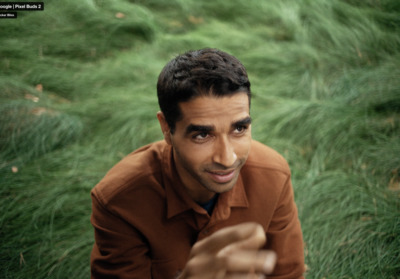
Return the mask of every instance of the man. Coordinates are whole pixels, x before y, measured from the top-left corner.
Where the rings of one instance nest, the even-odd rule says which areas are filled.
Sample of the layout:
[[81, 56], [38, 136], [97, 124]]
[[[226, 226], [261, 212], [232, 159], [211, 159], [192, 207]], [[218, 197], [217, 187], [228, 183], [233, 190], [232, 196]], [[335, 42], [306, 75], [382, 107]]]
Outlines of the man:
[[166, 65], [159, 76], [157, 88], [160, 111], [157, 116], [165, 139], [143, 147], [130, 154], [110, 170], [100, 183], [92, 190], [93, 210], [91, 221], [95, 229], [95, 243], [91, 257], [92, 278], [260, 278], [267, 274], [273, 278], [302, 278], [304, 266], [302, 235], [293, 196], [289, 168], [285, 160], [277, 152], [251, 139], [250, 94], [250, 83], [244, 66], [233, 56], [213, 48], [188, 52], [175, 58]]

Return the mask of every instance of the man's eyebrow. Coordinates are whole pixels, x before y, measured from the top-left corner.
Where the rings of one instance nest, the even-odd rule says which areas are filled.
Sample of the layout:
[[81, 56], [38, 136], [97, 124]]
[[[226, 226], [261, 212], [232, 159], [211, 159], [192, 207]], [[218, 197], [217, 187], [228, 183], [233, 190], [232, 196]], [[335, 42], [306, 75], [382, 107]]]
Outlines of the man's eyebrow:
[[[189, 124], [186, 129], [185, 134], [188, 135], [194, 132], [208, 133], [213, 131], [215, 129], [214, 126], [210, 125], [203, 125]], [[245, 126], [251, 124], [252, 120], [250, 116], [245, 118], [244, 118], [234, 122], [230, 125], [233, 127], [241, 126]]]
[[214, 130], [214, 126], [208, 125], [199, 125], [191, 124], [187, 126], [185, 134], [187, 135], [193, 132], [197, 132], [208, 133]]
[[245, 118], [234, 122], [232, 124], [233, 127], [242, 126], [250, 125], [252, 121], [251, 117], [249, 116]]

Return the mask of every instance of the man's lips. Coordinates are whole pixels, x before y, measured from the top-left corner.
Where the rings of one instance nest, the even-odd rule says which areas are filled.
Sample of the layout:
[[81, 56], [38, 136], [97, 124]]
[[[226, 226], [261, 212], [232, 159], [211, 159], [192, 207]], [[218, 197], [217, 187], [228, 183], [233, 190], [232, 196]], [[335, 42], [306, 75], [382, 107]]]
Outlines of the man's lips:
[[210, 175], [213, 180], [218, 183], [226, 183], [230, 181], [234, 178], [235, 174], [235, 168], [234, 170], [226, 171], [207, 171]]

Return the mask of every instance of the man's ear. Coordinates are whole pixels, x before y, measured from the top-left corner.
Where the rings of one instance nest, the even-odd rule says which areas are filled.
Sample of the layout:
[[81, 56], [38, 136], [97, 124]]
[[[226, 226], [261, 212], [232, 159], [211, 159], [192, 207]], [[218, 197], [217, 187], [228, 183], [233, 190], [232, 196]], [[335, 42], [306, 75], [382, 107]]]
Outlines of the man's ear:
[[171, 139], [170, 128], [165, 118], [164, 114], [160, 111], [157, 114], [157, 118], [160, 124], [161, 129], [163, 133], [165, 141], [169, 144], [171, 145]]

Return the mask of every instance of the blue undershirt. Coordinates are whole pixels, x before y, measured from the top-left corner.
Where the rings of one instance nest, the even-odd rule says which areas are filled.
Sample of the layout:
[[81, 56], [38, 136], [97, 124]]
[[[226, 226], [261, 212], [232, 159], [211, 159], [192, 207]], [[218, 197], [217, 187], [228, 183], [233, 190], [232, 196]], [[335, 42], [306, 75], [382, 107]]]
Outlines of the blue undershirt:
[[212, 213], [217, 200], [219, 195], [218, 194], [214, 195], [214, 197], [205, 203], [197, 203], [202, 207], [208, 212], [208, 213], [210, 217]]

